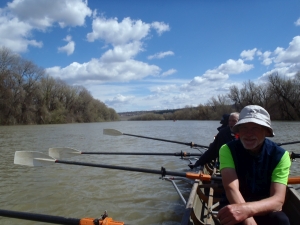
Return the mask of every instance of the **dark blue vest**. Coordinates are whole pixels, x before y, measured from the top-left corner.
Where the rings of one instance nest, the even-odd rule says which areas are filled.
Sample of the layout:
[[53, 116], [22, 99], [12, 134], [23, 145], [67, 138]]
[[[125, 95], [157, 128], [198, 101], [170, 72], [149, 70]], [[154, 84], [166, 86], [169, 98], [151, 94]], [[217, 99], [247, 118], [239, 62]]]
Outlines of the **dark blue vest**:
[[272, 173], [286, 151], [280, 147], [273, 142], [268, 139], [265, 139], [262, 149], [259, 155], [253, 156], [250, 151], [245, 149], [242, 144], [240, 140], [238, 140], [227, 143], [228, 147], [230, 148], [239, 182], [239, 187], [240, 191], [246, 202], [260, 200], [265, 198], [270, 197], [270, 191], [271, 179]]

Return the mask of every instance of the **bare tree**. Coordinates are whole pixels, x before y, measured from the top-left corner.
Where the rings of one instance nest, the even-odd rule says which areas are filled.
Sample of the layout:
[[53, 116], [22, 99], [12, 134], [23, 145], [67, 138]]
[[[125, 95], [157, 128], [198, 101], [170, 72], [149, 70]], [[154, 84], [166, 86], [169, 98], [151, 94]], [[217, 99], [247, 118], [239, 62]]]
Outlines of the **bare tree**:
[[30, 61], [24, 59], [5, 48], [0, 48], [0, 124], [25, 124], [48, 123], [83, 122], [118, 120], [118, 115], [113, 109], [109, 109], [106, 105], [99, 100], [94, 99], [91, 95], [85, 88], [76, 86], [69, 86], [64, 81], [50, 77], [49, 75], [45, 76], [45, 71]]
[[243, 101], [242, 98], [241, 93], [238, 87], [234, 85], [229, 88], [230, 93], [228, 95], [229, 98], [233, 101], [236, 111], [239, 111], [245, 106]]
[[275, 96], [276, 96], [279, 107], [281, 110], [281, 116], [286, 119], [292, 120], [299, 119], [300, 117], [300, 107], [299, 94], [300, 94], [299, 87], [300, 89], [299, 82], [299, 78], [300, 76], [298, 72], [293, 79], [287, 79], [284, 77], [280, 77], [278, 73], [274, 73], [269, 76], [270, 89]]

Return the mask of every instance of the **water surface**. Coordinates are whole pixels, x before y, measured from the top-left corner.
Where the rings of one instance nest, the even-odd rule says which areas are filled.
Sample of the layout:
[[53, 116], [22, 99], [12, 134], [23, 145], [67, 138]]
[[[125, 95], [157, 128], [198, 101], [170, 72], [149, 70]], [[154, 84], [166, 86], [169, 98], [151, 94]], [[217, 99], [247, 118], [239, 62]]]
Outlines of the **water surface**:
[[[116, 220], [123, 221], [127, 224], [142, 224], [146, 225], [159, 224], [180, 224], [181, 217], [185, 207], [171, 183], [160, 179], [159, 175], [108, 169], [87, 167], [72, 165], [54, 164], [48, 167], [28, 167], [13, 164], [14, 152], [24, 150], [48, 153], [48, 148], [55, 147], [71, 147], [82, 151], [143, 152], [168, 152], [173, 153], [183, 151], [195, 153], [199, 151], [183, 145], [127, 136], [123, 135], [118, 137], [103, 135], [103, 129], [110, 128], [116, 129], [124, 133], [139, 135], [187, 143], [192, 142], [202, 145], [209, 145], [217, 131], [216, 128], [220, 125], [218, 121], [122, 121], [118, 122], [81, 124], [18, 126], [0, 126], [0, 147], [1, 151], [0, 164], [0, 209], [12, 210], [76, 218], [89, 217], [99, 217], [107, 209], [109, 216]], [[68, 160], [96, 163], [126, 166], [159, 170], [162, 166], [169, 170], [183, 172], [190, 171], [187, 166], [189, 162], [174, 156], [141, 156], [95, 155], [81, 155]], [[300, 127], [300, 122], [274, 122], [273, 125], [276, 136], [272, 139], [276, 142], [282, 142], [299, 141]], [[49, 224], [0, 217], [0, 225], [8, 225], [22, 223], [22, 225], [36, 225]], [[189, 192], [191, 186], [183, 182], [176, 182], [186, 199]], [[291, 175], [295, 176], [299, 175], [299, 162], [292, 162]], [[284, 146], [287, 150], [300, 153], [298, 144]]]

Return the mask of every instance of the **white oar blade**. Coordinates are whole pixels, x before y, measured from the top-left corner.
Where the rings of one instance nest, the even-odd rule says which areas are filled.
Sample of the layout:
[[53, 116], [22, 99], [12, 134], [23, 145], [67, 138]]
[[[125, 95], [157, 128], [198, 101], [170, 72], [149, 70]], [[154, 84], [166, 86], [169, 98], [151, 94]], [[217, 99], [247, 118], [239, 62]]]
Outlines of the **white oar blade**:
[[57, 148], [49, 148], [49, 156], [50, 156], [56, 159], [61, 159], [68, 158], [79, 155], [80, 153], [81, 155], [81, 152], [75, 149], [70, 148], [66, 147], [61, 147]]
[[117, 130], [113, 129], [103, 129], [103, 134], [114, 136], [118, 136], [123, 135], [123, 133]]
[[51, 164], [55, 163], [55, 159], [43, 153], [35, 151], [16, 151], [15, 154], [14, 160], [14, 164], [24, 165], [29, 166], [37, 167], [38, 166], [42, 166], [53, 165]]

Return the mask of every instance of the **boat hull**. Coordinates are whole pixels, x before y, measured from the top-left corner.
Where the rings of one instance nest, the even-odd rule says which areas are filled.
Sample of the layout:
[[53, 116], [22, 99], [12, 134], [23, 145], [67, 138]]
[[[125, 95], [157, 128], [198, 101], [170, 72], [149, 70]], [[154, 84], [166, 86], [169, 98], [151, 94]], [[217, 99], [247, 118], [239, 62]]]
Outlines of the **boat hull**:
[[300, 196], [299, 192], [292, 187], [293, 186], [288, 186], [287, 189], [286, 197], [285, 202], [283, 206], [283, 210], [289, 218], [290, 222], [291, 225], [299, 225], [300, 223]]
[[[184, 214], [182, 218], [181, 225], [220, 225], [220, 224], [215, 215], [209, 215], [209, 210], [207, 209], [218, 201], [218, 197], [220, 197], [220, 193], [217, 192], [221, 190], [221, 187], [213, 188], [206, 188], [206, 191], [203, 185], [204, 183], [199, 180], [197, 180], [192, 187], [190, 195], [188, 200], [186, 206]], [[300, 193], [294, 189], [292, 185], [287, 185], [286, 197], [285, 202], [282, 209], [288, 217], [291, 225], [300, 225]], [[213, 196], [214, 202], [209, 204], [209, 197], [211, 193], [207, 190], [215, 189], [214, 190]], [[215, 182], [212, 186], [218, 186]], [[217, 211], [218, 208], [214, 209]]]

